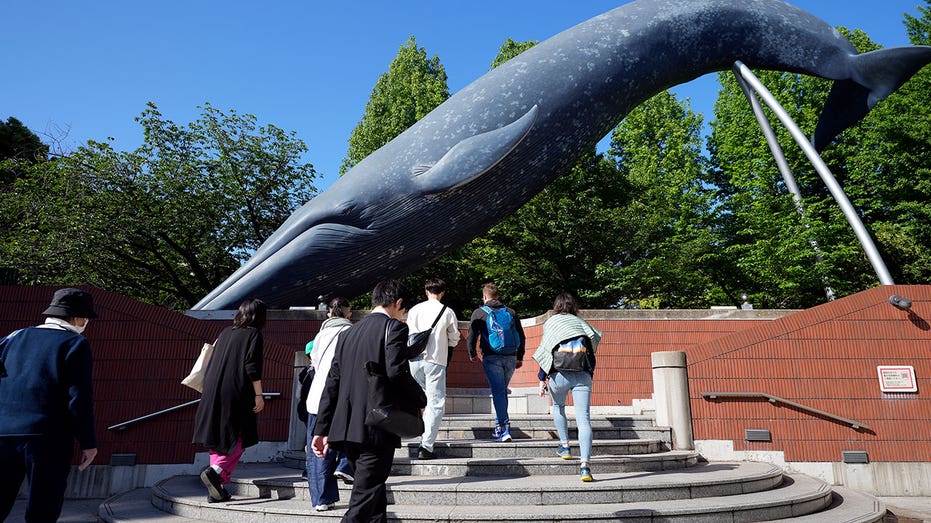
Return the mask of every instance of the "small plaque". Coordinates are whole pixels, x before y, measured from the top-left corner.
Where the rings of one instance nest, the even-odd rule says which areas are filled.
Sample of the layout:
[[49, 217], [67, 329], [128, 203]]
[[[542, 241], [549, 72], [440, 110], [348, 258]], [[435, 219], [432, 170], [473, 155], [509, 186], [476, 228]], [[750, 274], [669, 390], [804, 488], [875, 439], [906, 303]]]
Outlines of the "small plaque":
[[880, 383], [881, 392], [917, 392], [917, 383], [913, 366], [877, 366], [877, 370]]

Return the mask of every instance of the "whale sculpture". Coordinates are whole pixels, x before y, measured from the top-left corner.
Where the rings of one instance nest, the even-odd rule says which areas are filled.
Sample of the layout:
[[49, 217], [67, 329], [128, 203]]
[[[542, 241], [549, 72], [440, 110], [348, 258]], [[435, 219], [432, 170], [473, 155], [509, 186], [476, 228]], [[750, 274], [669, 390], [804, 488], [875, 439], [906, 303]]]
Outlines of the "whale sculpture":
[[357, 295], [371, 288], [380, 279], [407, 274], [487, 231], [535, 195], [605, 136], [630, 110], [660, 91], [710, 72], [728, 69], [738, 59], [750, 67], [795, 72], [835, 80], [813, 139], [820, 149], [847, 127], [859, 121], [877, 101], [890, 94], [931, 60], [931, 48], [918, 46], [886, 49], [858, 55], [854, 47], [831, 26], [794, 6], [775, 0], [638, 0], [602, 14], [550, 38], [491, 71], [461, 90], [396, 138], [363, 160], [325, 191], [293, 213], [241, 268], [194, 306], [195, 310], [233, 309], [246, 297], [259, 297], [274, 307], [314, 304], [318, 295]]

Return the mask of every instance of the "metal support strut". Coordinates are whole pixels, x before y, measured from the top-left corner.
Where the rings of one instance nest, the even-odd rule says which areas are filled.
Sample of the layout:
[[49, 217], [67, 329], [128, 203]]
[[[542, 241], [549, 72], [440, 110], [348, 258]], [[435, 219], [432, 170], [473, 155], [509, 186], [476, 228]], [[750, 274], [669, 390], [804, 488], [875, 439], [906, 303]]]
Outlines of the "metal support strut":
[[[801, 130], [775, 98], [745, 64], [737, 60], [733, 69], [738, 81], [747, 93], [744, 83], [750, 86], [789, 131], [828, 188], [835, 200], [840, 206], [868, 258], [882, 285], [894, 285], [892, 278], [872, 239], [843, 190], [823, 160]], [[786, 161], [780, 148], [773, 148], [771, 143], [771, 149], [781, 170]]]

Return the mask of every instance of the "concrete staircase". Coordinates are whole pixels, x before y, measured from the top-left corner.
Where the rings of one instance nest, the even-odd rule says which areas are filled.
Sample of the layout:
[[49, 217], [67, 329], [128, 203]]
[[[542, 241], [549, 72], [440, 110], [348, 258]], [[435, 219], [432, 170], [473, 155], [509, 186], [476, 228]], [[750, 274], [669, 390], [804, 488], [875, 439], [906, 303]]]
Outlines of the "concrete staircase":
[[[886, 513], [884, 505], [874, 498], [802, 475], [786, 474], [774, 465], [750, 462], [704, 462], [695, 451], [669, 450], [670, 429], [656, 426], [648, 416], [593, 416], [594, 443], [592, 465], [595, 482], [581, 483], [578, 474], [578, 447], [573, 447], [574, 460], [563, 460], [555, 455], [555, 430], [548, 414], [512, 415], [512, 443], [491, 442], [491, 416], [477, 413], [445, 416], [434, 460], [414, 460], [418, 442], [408, 442], [397, 452], [391, 478], [388, 482], [389, 521], [488, 523], [507, 521], [540, 523], [563, 521], [596, 522], [720, 522], [788, 520], [811, 522], [880, 522]], [[139, 489], [111, 498], [99, 506], [101, 520], [111, 522], [155, 520], [184, 522], [299, 521], [337, 522], [345, 510], [351, 487], [340, 486], [340, 502], [332, 511], [313, 512], [305, 480], [300, 477], [304, 453], [287, 453], [281, 463], [239, 465], [230, 488], [234, 501], [220, 504], [207, 504], [205, 489], [196, 476], [178, 476], [164, 480], [151, 489]]]

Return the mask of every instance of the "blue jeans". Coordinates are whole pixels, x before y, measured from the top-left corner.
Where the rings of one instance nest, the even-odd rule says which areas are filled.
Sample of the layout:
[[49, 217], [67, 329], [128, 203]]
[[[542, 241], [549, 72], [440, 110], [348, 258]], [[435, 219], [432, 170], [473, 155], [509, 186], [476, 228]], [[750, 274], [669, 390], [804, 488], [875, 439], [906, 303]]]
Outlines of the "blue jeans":
[[508, 386], [516, 367], [516, 356], [512, 355], [507, 356], [495, 354], [484, 354], [482, 360], [483, 369], [490, 387], [496, 416], [496, 422], [498, 426], [503, 426], [509, 423], [508, 410]]
[[319, 458], [313, 454], [311, 444], [313, 437], [313, 430], [316, 419], [316, 414], [308, 414], [307, 428], [306, 473], [309, 490], [313, 506], [336, 503], [339, 499], [339, 494], [337, 480], [333, 475], [336, 469], [353, 476], [353, 471], [346, 456], [341, 452], [332, 449], [328, 450], [324, 458]]
[[447, 367], [418, 358], [409, 362], [412, 375], [424, 390], [427, 398], [427, 405], [423, 413], [425, 430], [421, 438], [420, 446], [432, 452], [438, 433], [439, 425], [445, 411]]
[[568, 442], [568, 423], [565, 412], [565, 405], [567, 396], [570, 390], [572, 394], [580, 449], [580, 456], [582, 463], [590, 460], [593, 439], [590, 418], [590, 401], [592, 385], [592, 376], [583, 371], [560, 371], [550, 376], [549, 386], [553, 402], [553, 417], [559, 438], [563, 442]]

